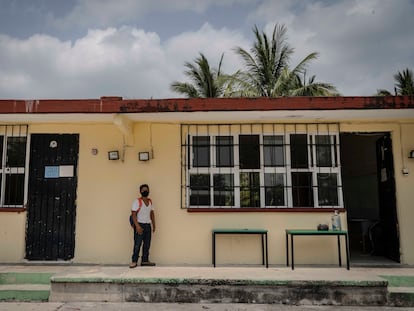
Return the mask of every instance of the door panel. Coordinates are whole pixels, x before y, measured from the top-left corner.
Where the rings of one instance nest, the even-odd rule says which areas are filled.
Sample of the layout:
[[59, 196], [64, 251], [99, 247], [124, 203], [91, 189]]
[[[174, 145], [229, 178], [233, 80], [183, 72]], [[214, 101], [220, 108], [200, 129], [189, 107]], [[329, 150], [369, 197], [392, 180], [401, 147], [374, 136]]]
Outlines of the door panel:
[[398, 262], [400, 262], [400, 250], [398, 224], [398, 219], [396, 209], [395, 184], [392, 148], [392, 143], [389, 133], [376, 141], [377, 153], [377, 159], [379, 198], [379, 206], [381, 233], [384, 255], [389, 258]]
[[30, 260], [69, 260], [74, 257], [75, 239], [76, 204], [77, 175], [77, 168], [79, 144], [79, 135], [75, 134], [31, 134], [31, 140], [29, 174], [28, 213], [26, 235], [26, 258]]

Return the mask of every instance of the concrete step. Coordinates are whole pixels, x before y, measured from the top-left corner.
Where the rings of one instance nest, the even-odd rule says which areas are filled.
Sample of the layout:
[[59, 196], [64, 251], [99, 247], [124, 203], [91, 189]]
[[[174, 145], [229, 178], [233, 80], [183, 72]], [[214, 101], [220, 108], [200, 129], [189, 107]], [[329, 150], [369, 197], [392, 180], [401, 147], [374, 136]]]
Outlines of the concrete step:
[[50, 279], [53, 274], [54, 273], [42, 272], [38, 272], [34, 273], [30, 272], [3, 272], [1, 273], [0, 274], [0, 284], [50, 284]]
[[309, 281], [287, 280], [255, 280], [197, 279], [137, 278], [125, 279], [120, 277], [90, 278], [83, 278], [78, 275], [72, 278], [52, 276], [50, 302], [78, 302], [82, 301], [105, 302], [142, 302], [165, 303], [233, 303], [279, 304], [298, 305], [349, 305], [382, 306], [387, 304], [387, 281], [325, 281], [315, 280]]
[[47, 301], [49, 297], [50, 291], [50, 285], [38, 284], [14, 284], [12, 285], [9, 284], [5, 285], [0, 285], [0, 301]]
[[389, 305], [400, 307], [414, 307], [414, 276], [396, 275], [382, 275], [381, 277], [388, 281], [388, 299]]
[[53, 273], [30, 273], [8, 272], [0, 273], [0, 301], [47, 301], [50, 293], [50, 279]]
[[398, 307], [414, 307], [414, 288], [410, 287], [389, 287], [388, 290], [388, 297], [389, 305], [395, 306]]

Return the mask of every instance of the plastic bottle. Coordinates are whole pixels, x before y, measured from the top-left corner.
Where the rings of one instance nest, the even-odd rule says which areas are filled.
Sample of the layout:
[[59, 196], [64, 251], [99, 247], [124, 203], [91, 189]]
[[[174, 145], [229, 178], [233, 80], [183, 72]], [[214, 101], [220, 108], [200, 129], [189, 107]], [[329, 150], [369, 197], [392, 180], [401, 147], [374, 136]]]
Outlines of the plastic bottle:
[[335, 209], [335, 211], [331, 218], [332, 222], [332, 230], [336, 231], [340, 231], [341, 229], [341, 221], [339, 213]]

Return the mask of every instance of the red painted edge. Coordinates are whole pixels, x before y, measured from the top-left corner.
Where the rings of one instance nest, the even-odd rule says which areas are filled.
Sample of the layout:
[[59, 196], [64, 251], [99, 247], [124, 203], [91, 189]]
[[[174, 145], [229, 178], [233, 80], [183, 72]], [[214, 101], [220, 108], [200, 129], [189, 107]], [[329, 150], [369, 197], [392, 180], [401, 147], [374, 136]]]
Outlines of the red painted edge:
[[382, 96], [380, 97], [288, 97], [266, 98], [216, 98], [166, 99], [122, 99], [122, 97], [103, 97], [100, 99], [51, 99], [29, 100], [12, 100], [8, 99], [0, 100], [0, 114], [15, 113], [29, 114], [40, 113], [124, 113], [177, 112], [218, 111], [259, 111], [282, 110], [329, 110], [352, 109], [414, 109], [414, 96]]
[[0, 206], [0, 213], [3, 212], [18, 212], [16, 213], [25, 212], [26, 210], [26, 208], [1, 208]]

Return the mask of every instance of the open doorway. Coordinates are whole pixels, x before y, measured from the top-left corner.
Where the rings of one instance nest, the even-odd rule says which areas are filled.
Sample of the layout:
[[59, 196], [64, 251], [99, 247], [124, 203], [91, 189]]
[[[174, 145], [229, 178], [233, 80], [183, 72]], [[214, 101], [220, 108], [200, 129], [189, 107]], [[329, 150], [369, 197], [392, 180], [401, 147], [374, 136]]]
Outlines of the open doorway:
[[390, 133], [342, 133], [340, 137], [341, 145], [341, 157], [344, 204], [347, 211], [348, 228], [350, 241], [350, 252], [352, 264], [394, 264], [400, 261], [398, 221], [396, 209], [394, 170], [393, 163], [392, 144]]

